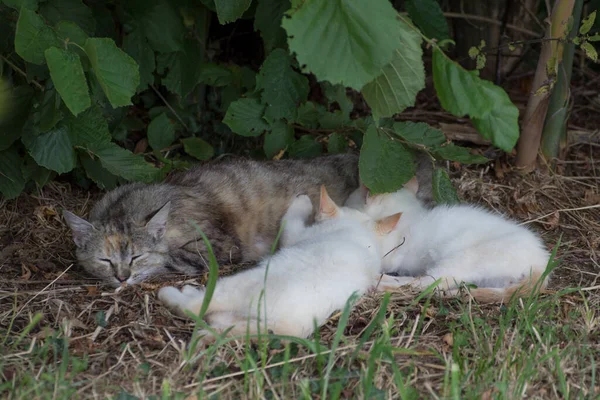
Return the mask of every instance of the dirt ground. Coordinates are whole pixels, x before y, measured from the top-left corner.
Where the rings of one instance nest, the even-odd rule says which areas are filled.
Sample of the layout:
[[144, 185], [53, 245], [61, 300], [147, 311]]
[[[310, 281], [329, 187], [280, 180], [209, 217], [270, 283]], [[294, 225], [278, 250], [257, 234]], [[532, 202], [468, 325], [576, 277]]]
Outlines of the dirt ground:
[[[85, 215], [101, 193], [83, 191], [63, 183], [52, 183], [36, 194], [25, 194], [15, 200], [0, 202], [0, 329], [10, 336], [23, 331], [37, 312], [42, 313], [42, 320], [28, 334], [28, 338], [41, 342], [59, 332], [68, 337], [71, 356], [87, 356], [87, 368], [81, 375], [81, 385], [76, 393], [117, 393], [121, 390], [141, 396], [159, 392], [164, 376], [171, 376], [181, 363], [182, 343], [189, 340], [193, 327], [190, 322], [174, 317], [156, 301], [155, 292], [160, 283], [150, 283], [128, 288], [115, 294], [83, 275], [75, 264], [74, 249], [69, 230], [59, 214], [63, 208]], [[560, 164], [559, 173], [537, 172], [524, 177], [510, 170], [502, 158], [493, 165], [474, 167], [449, 165], [453, 181], [463, 200], [480, 204], [527, 224], [541, 234], [550, 250], [561, 238], [558, 255], [561, 261], [550, 282], [550, 289], [557, 290], [572, 287], [588, 288], [590, 306], [597, 307], [600, 301], [598, 252], [600, 248], [600, 166], [596, 161], [600, 156], [600, 146], [594, 143], [576, 143], [569, 148], [567, 160]], [[412, 348], [443, 353], [448, 352], [446, 318], [432, 318]], [[363, 299], [352, 313], [345, 332], [350, 341], [361, 333], [378, 310], [382, 294], [371, 294]], [[234, 379], [244, 372], [231, 368], [223, 375], [208, 375], [202, 383], [193, 380], [188, 373], [180, 373], [176, 386], [184, 392], [202, 385], [204, 390], [219, 387], [227, 379]], [[411, 360], [420, 367], [417, 383], [434, 381], [445, 367], [438, 357], [424, 356]], [[410, 305], [416, 293], [402, 292], [393, 295], [389, 307], [409, 319], [419, 314], [419, 305]], [[338, 316], [320, 330], [321, 340], [329, 342], [335, 332]], [[1, 372], [6, 380], [19, 373], [19, 368], [5, 367]], [[483, 313], [496, 313], [499, 306], [486, 306]], [[147, 368], [147, 374], [140, 380], [140, 368]], [[38, 368], [32, 365], [31, 374]], [[196, 277], [200, 282], [207, 277]]]

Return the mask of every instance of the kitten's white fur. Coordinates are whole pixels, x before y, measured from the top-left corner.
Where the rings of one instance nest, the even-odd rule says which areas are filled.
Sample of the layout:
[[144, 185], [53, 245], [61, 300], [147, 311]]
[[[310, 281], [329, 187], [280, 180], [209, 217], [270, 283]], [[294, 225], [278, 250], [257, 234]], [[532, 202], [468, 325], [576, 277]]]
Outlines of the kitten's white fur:
[[504, 301], [518, 288], [514, 285], [531, 284], [530, 280], [539, 278], [547, 266], [549, 254], [540, 238], [531, 231], [501, 216], [472, 205], [438, 206], [430, 210], [425, 208], [416, 197], [416, 180], [412, 180], [403, 189], [391, 194], [368, 196], [361, 209], [371, 217], [378, 218], [401, 212], [402, 217], [393, 232], [384, 239], [382, 270], [387, 273], [398, 273], [399, 277], [384, 276], [381, 282], [386, 289], [410, 284], [422, 290], [441, 278], [441, 286], [446, 289], [454, 289], [462, 282], [474, 284], [483, 289], [471, 290], [484, 301]]
[[[206, 314], [206, 322], [218, 331], [233, 326], [232, 335], [257, 334], [259, 325], [264, 334], [265, 321], [264, 316], [266, 307], [266, 328], [277, 334], [305, 337], [311, 334], [315, 325], [322, 325], [335, 310], [342, 309], [350, 296], [354, 293], [363, 294], [380, 274], [382, 256], [377, 231], [381, 231], [379, 224], [361, 212], [346, 208], [337, 208], [322, 188], [321, 209], [317, 216], [318, 223], [307, 227], [306, 222], [312, 212], [312, 203], [307, 195], [298, 196], [292, 203], [284, 217], [285, 224], [282, 234], [282, 248], [272, 256], [264, 260], [256, 267], [219, 280]], [[185, 286], [182, 292], [172, 287], [160, 289], [158, 296], [165, 305], [181, 312], [185, 309], [198, 314], [204, 297], [204, 291]], [[259, 309], [258, 302], [263, 289], [265, 294]], [[398, 218], [392, 224], [388, 222], [387, 232], [391, 231]]]

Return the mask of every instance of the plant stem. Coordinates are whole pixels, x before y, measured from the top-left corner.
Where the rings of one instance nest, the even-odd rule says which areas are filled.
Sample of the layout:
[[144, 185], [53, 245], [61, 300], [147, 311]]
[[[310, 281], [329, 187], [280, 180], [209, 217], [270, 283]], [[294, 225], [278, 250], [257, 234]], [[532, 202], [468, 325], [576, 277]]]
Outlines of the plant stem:
[[38, 82], [34, 80], [29, 80], [27, 76], [27, 73], [21, 69], [9, 60], [3, 55], [0, 55], [0, 58], [5, 62], [14, 70], [24, 76], [28, 81], [29, 82], [33, 83], [37, 88], [43, 91], [44, 91], [44, 87]]

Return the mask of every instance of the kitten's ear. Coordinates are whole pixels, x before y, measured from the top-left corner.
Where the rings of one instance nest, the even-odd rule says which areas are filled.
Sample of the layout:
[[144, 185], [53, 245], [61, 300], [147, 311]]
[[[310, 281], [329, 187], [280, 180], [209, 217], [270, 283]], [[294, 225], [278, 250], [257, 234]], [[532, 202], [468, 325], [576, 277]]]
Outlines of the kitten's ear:
[[82, 247], [89, 239], [92, 235], [96, 228], [90, 223], [84, 219], [66, 210], [63, 210], [63, 216], [68, 224], [72, 231], [73, 239], [77, 247]]
[[147, 232], [157, 239], [161, 239], [166, 231], [166, 227], [170, 210], [171, 205], [171, 201], [169, 201], [161, 208], [160, 208], [148, 222], [146, 225]]
[[365, 204], [368, 204], [366, 205], [372, 204], [374, 200], [375, 200], [381, 196], [381, 194], [376, 194], [374, 195], [367, 189], [365, 197]]
[[390, 233], [396, 226], [400, 219], [402, 213], [398, 213], [391, 216], [389, 216], [377, 221], [376, 226], [376, 232], [381, 235], [386, 235]]
[[334, 218], [338, 215], [339, 209], [335, 203], [330, 197], [324, 185], [321, 186], [320, 203], [319, 213], [322, 219], [327, 219]]
[[416, 176], [414, 176], [414, 177], [404, 184], [404, 188], [416, 195], [419, 189], [419, 184]]

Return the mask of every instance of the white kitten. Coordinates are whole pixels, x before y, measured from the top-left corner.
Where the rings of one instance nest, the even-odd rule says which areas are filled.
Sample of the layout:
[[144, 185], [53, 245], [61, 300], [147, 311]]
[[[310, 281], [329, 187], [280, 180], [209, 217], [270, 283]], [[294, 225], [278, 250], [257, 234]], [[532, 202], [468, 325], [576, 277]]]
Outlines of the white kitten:
[[[430, 210], [423, 207], [416, 198], [418, 183], [413, 179], [402, 189], [394, 193], [367, 197], [363, 210], [374, 219], [402, 211], [402, 218], [392, 233], [385, 240], [382, 270], [388, 273], [398, 273], [399, 277], [384, 276], [379, 284], [381, 289], [391, 289], [410, 284], [422, 290], [441, 278], [441, 286], [445, 289], [456, 289], [461, 282], [472, 283], [480, 288], [470, 290], [472, 296], [482, 302], [499, 302], [507, 300], [516, 292], [523, 294], [532, 290], [547, 266], [549, 254], [540, 238], [529, 230], [501, 216], [472, 205], [438, 206]], [[540, 286], [545, 289], [547, 279]], [[450, 290], [454, 295], [457, 290]]]
[[[370, 288], [380, 273], [382, 238], [394, 228], [401, 216], [395, 215], [378, 222], [357, 210], [337, 207], [322, 186], [320, 208], [316, 217], [317, 223], [307, 228], [305, 224], [312, 212], [311, 200], [305, 195], [299, 196], [293, 201], [284, 217], [285, 225], [282, 234], [282, 248], [272, 256], [262, 261], [257, 267], [219, 280], [206, 314], [206, 322], [220, 332], [232, 326], [231, 335], [254, 334], [258, 333], [258, 323], [263, 332], [266, 324], [267, 329], [277, 334], [305, 337], [312, 333], [315, 319], [317, 326], [323, 324], [335, 310], [342, 309], [350, 296], [356, 292], [360, 295]], [[160, 289], [158, 296], [164, 304], [181, 312], [185, 309], [198, 314], [204, 297], [204, 291], [185, 286], [182, 292], [172, 287]], [[263, 289], [265, 294], [259, 309], [258, 302]]]

